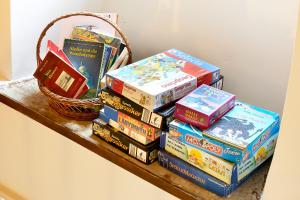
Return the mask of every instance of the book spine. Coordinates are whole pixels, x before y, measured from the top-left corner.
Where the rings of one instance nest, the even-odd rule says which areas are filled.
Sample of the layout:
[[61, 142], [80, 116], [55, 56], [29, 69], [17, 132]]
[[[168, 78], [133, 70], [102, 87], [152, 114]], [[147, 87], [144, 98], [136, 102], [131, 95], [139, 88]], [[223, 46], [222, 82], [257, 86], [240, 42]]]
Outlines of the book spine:
[[177, 157], [185, 161], [211, 175], [228, 184], [237, 183], [235, 176], [237, 168], [235, 164], [229, 162], [200, 150], [177, 140], [172, 137], [167, 133], [160, 136], [160, 146], [168, 152]]
[[218, 109], [208, 117], [208, 127], [210, 126], [219, 119], [231, 109], [234, 107], [235, 103], [235, 96], [232, 96], [229, 100]]
[[146, 164], [150, 164], [154, 162], [157, 158], [158, 141], [155, 145], [152, 145], [149, 147], [137, 144], [136, 142], [125, 135], [115, 130], [107, 125], [102, 124], [94, 120], [92, 125], [93, 129], [93, 134], [97, 135], [99, 137], [103, 140], [129, 155]]
[[[174, 137], [176, 136], [176, 139], [184, 143], [192, 146], [200, 150], [204, 151], [217, 157], [222, 158], [231, 162], [238, 163], [242, 161], [244, 152], [241, 150], [223, 143], [213, 139], [203, 136], [200, 130], [197, 130], [196, 128], [186, 124], [177, 121], [179, 123], [174, 123], [175, 121], [174, 121], [170, 124], [169, 129], [170, 134]], [[190, 127], [185, 127], [188, 126]]]
[[125, 97], [138, 104], [147, 109], [152, 111], [156, 109], [158, 107], [155, 107], [155, 101], [156, 97], [129, 85], [120, 80], [117, 79], [113, 77], [108, 74], [106, 74], [106, 86], [114, 91], [119, 94]]
[[163, 167], [188, 180], [189, 180], [197, 185], [206, 189], [218, 195], [223, 197], [227, 196], [239, 186], [236, 184], [226, 184], [223, 182], [208, 174], [181, 160], [162, 150], [161, 149], [158, 153], [158, 163]]
[[177, 102], [176, 105], [175, 114], [174, 112], [174, 117], [182, 121], [198, 127], [202, 129], [204, 129], [208, 127], [209, 125], [209, 116], [199, 112], [193, 110], [182, 105]]

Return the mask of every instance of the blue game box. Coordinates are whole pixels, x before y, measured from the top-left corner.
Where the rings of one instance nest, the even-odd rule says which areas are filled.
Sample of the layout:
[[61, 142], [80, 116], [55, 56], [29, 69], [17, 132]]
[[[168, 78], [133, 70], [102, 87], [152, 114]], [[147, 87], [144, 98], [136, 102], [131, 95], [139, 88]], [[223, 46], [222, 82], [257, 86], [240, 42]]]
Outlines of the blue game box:
[[234, 108], [223, 116], [219, 121], [212, 125], [209, 129], [202, 131], [193, 126], [175, 119], [171, 122], [169, 127], [170, 131], [170, 135], [187, 144], [214, 155], [232, 162], [238, 163], [252, 156], [255, 151], [268, 139], [278, 132], [280, 120], [279, 115], [273, 112], [244, 103], [237, 101]]

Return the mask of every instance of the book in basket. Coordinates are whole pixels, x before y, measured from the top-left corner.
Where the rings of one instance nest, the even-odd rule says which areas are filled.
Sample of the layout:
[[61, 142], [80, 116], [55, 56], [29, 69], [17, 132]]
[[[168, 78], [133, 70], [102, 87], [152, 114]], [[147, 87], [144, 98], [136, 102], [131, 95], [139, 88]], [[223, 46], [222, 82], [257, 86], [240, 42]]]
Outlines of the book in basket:
[[64, 46], [63, 50], [70, 60], [75, 68], [83, 75], [87, 78], [87, 84], [89, 88], [88, 92], [81, 98], [93, 98], [97, 97], [99, 88], [99, 83], [98, 85], [102, 65], [104, 48], [104, 43], [82, 41], [69, 39], [65, 39]]
[[49, 50], [41, 64], [37, 69], [34, 74], [37, 79], [52, 92], [61, 96], [71, 98], [79, 98], [86, 85], [86, 78], [69, 64], [66, 62], [59, 56], [52, 51]]

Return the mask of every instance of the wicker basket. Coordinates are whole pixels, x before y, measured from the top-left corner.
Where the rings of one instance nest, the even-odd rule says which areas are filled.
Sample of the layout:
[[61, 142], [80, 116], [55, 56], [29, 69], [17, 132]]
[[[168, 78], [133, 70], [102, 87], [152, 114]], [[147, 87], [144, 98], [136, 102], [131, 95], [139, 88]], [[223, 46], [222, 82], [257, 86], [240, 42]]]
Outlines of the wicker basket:
[[[102, 104], [99, 98], [87, 99], [82, 100], [80, 99], [75, 99], [63, 97], [56, 94], [52, 92], [41, 84], [39, 81], [38, 85], [41, 92], [47, 97], [50, 107], [60, 114], [66, 117], [76, 120], [83, 120], [88, 121], [97, 118], [99, 114], [99, 110], [102, 108]], [[97, 18], [104, 21], [112, 26], [118, 33], [122, 39], [125, 44], [128, 51], [129, 55], [128, 63], [131, 63], [132, 59], [132, 53], [130, 48], [129, 43], [126, 37], [117, 25], [105, 18], [93, 13], [83, 12], [78, 13], [73, 13], [69, 14], [59, 17], [52, 21], [45, 27], [40, 36], [37, 45], [36, 49], [37, 67], [41, 64], [42, 60], [40, 57], [40, 51], [41, 43], [46, 33], [57, 21], [74, 16], [88, 16]]]

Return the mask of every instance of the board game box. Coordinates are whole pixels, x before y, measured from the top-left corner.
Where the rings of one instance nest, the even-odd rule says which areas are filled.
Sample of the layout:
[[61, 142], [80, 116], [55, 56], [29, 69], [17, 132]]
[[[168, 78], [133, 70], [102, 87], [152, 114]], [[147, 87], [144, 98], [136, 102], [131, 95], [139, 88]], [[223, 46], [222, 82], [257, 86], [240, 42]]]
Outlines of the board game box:
[[159, 145], [159, 140], [156, 141], [148, 145], [142, 145], [129, 137], [121, 133], [115, 129], [111, 127], [106, 123], [100, 119], [95, 119], [92, 126], [93, 130], [93, 134], [97, 135], [99, 137], [103, 140], [112, 145], [116, 147], [120, 150], [131, 156], [144, 163], [147, 164], [153, 163], [157, 158], [157, 154]]
[[159, 150], [158, 155], [158, 163], [163, 167], [184, 178], [220, 196], [225, 197], [229, 195], [231, 193], [241, 184], [248, 179], [249, 176], [248, 176], [244, 178], [237, 184], [238, 183], [227, 184], [197, 168], [163, 150]]
[[[268, 139], [279, 131], [279, 118], [275, 117], [270, 124], [265, 126], [262, 130], [255, 135], [246, 147], [238, 147], [234, 145], [229, 144], [208, 136], [203, 133], [206, 131], [202, 131], [196, 127], [176, 119], [172, 121], [169, 125], [169, 132], [171, 136], [184, 143], [192, 146], [208, 153], [219, 157], [224, 159], [235, 163], [239, 163], [248, 158], [251, 157], [256, 150], [258, 148]], [[253, 124], [253, 126], [257, 126], [256, 125], [255, 121], [259, 121], [259, 118], [256, 119], [247, 112], [247, 110], [243, 110], [244, 112], [242, 116], [244, 117], [240, 119], [241, 124], [235, 126], [242, 130], [243, 126], [248, 127], [248, 124]], [[245, 104], [238, 101], [236, 103], [237, 106], [232, 109], [240, 109], [238, 105]], [[251, 119], [253, 120], [249, 123], [247, 119]], [[233, 126], [227, 125], [233, 128], [235, 127]]]
[[162, 131], [142, 122], [131, 117], [106, 105], [104, 105], [104, 114], [110, 119], [118, 122], [118, 124], [122, 126], [131, 130], [135, 130], [138, 133], [146, 137], [147, 139], [152, 140], [156, 140], [159, 136], [161, 132]]
[[109, 106], [135, 119], [143, 122], [149, 124], [154, 127], [160, 129], [164, 128], [165, 130], [168, 126], [166, 125], [172, 120], [174, 111], [175, 109], [174, 105], [169, 106], [171, 107], [159, 109], [158, 111], [154, 112], [151, 111], [116, 93], [111, 90], [112, 89], [106, 88], [101, 91], [101, 93], [100, 98], [104, 104]]
[[219, 74], [220, 69], [212, 65], [206, 64], [200, 60], [175, 49], [172, 49], [150, 57], [112, 71], [109, 71], [106, 75], [106, 86], [118, 93], [147, 109], [152, 111], [181, 98], [203, 83], [210, 84], [219, 79], [220, 73]]
[[183, 143], [175, 138], [174, 138], [167, 133], [161, 135], [160, 140], [160, 147], [175, 156], [185, 161], [209, 174], [228, 184], [238, 184], [243, 178], [249, 174], [269, 157], [273, 154], [275, 147], [278, 134], [274, 135], [265, 142], [253, 155], [253, 156], [241, 163], [233, 163], [207, 153], [192, 146]]
[[125, 122], [120, 122], [119, 120], [119, 116], [115, 117], [117, 116], [113, 113], [108, 116], [104, 113], [104, 109], [103, 108], [100, 112], [99, 118], [112, 127], [140, 143], [144, 145], [147, 145], [157, 140], [159, 140], [158, 139], [160, 135], [160, 131], [156, 133], [154, 139], [149, 139], [149, 135], [147, 136], [148, 127], [151, 131], [153, 127], [149, 128], [151, 126], [145, 127], [143, 126], [142, 122], [138, 123], [131, 121], [125, 117], [124, 119], [123, 116], [120, 116], [120, 120], [122, 120]]
[[265, 141], [278, 131], [280, 124], [280, 118], [278, 114], [274, 112], [238, 101], [237, 101], [234, 108], [223, 116], [219, 121], [215, 123], [209, 128], [203, 131], [203, 135], [214, 139], [221, 142], [232, 146], [238, 149], [247, 150], [247, 155], [245, 155], [245, 159], [246, 158], [253, 155], [251, 154], [256, 151], [260, 146]]
[[176, 103], [174, 117], [190, 124], [198, 127], [202, 129], [208, 128], [211, 125], [216, 121], [234, 106], [235, 99], [235, 95], [229, 93], [204, 84], [194, 90], [186, 96], [181, 99]]

